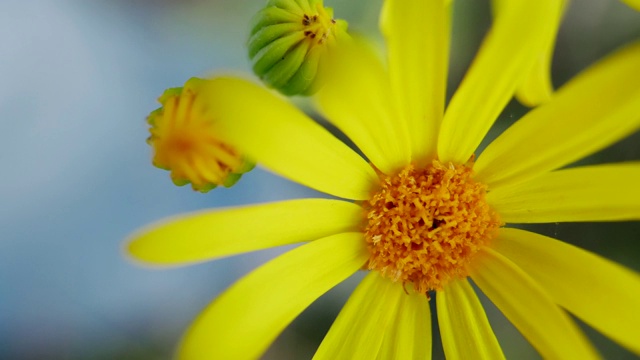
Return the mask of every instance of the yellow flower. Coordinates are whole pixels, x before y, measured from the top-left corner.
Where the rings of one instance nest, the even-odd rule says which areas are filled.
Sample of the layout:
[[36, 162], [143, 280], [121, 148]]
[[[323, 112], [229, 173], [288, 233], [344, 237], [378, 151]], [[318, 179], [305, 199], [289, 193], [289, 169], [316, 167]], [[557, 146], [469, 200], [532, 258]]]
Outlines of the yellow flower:
[[259, 357], [286, 326], [318, 297], [360, 269], [369, 270], [335, 321], [316, 354], [315, 359], [429, 359], [431, 352], [431, 318], [429, 301], [435, 301], [444, 351], [449, 359], [498, 359], [504, 357], [470, 280], [474, 282], [545, 358], [578, 359], [598, 358], [597, 353], [573, 321], [568, 312], [636, 354], [640, 354], [637, 327], [640, 322], [640, 276], [612, 262], [558, 240], [508, 226], [515, 223], [640, 220], [639, 163], [561, 168], [636, 131], [640, 126], [640, 43], [632, 44], [596, 64], [559, 89], [549, 101], [529, 112], [488, 146], [475, 160], [474, 152], [497, 117], [548, 46], [560, 7], [556, 1], [505, 1], [466, 76], [444, 111], [450, 15], [450, 1], [386, 0], [381, 25], [388, 50], [387, 68], [366, 45], [355, 42], [340, 51], [323, 88], [314, 97], [322, 114], [346, 134], [365, 155], [364, 159], [283, 99], [252, 82], [230, 77], [210, 80], [205, 91], [217, 134], [261, 165], [285, 177], [336, 197], [332, 199], [304, 199], [185, 215], [149, 227], [134, 235], [128, 249], [136, 259], [156, 264], [175, 265], [203, 261], [281, 245], [308, 242], [262, 266], [230, 287], [199, 316], [184, 338], [178, 354], [185, 359], [253, 359]]

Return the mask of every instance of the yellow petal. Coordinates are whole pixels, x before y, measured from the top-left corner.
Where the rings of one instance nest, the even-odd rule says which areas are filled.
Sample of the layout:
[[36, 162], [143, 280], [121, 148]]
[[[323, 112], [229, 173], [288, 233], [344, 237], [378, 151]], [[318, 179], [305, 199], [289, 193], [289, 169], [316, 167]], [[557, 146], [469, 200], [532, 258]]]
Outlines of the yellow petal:
[[427, 1], [421, 0], [386, 0], [383, 6], [380, 25], [386, 41], [392, 89], [400, 107], [400, 112], [408, 124], [411, 145], [412, 161], [422, 164], [425, 160], [435, 157], [438, 129], [443, 117], [449, 54], [451, 2], [444, 0]]
[[391, 94], [389, 78], [378, 57], [370, 46], [360, 39], [342, 41], [327, 58], [324, 85], [315, 97], [320, 112], [351, 139], [377, 168], [388, 174], [395, 172], [410, 162], [410, 150], [406, 124], [398, 118], [398, 111]]
[[487, 201], [500, 215], [502, 221], [509, 223], [542, 223], [547, 222], [640, 220], [640, 191], [637, 187], [640, 183], [640, 163], [627, 163], [590, 166], [550, 172], [525, 182], [498, 188], [487, 193]]
[[475, 164], [476, 178], [492, 187], [525, 180], [546, 171], [558, 168], [599, 150], [632, 133], [640, 128], [640, 74], [637, 67], [640, 62], [640, 41], [619, 51], [585, 71], [556, 92], [552, 101], [530, 112], [503, 133], [485, 149]]
[[627, 5], [633, 8], [638, 11], [640, 11], [640, 0], [623, 0]]
[[505, 359], [501, 348], [489, 323], [483, 308], [472, 287], [466, 279], [451, 281], [445, 288], [436, 294], [438, 320], [444, 351], [447, 359]]
[[383, 339], [387, 334], [387, 327], [391, 325], [396, 314], [397, 306], [401, 296], [405, 295], [401, 285], [383, 278], [376, 272], [370, 272], [356, 289], [343, 308], [318, 349], [313, 360], [329, 360], [340, 359], [363, 360], [375, 359], [380, 350]]
[[501, 16], [497, 17], [459, 88], [454, 95], [445, 113], [438, 141], [438, 154], [441, 161], [460, 163], [467, 162], [489, 129], [524, 78], [532, 68], [544, 46], [553, 26], [548, 20], [556, 18], [559, 10], [552, 0], [540, 1], [505, 1], [505, 5], [501, 10]]
[[429, 304], [429, 300], [423, 295], [410, 291], [409, 294], [404, 293], [400, 295], [399, 302], [397, 306], [397, 313], [393, 318], [389, 328], [384, 337], [382, 346], [377, 358], [378, 360], [399, 359], [430, 359], [432, 348], [431, 319]]
[[295, 249], [269, 262], [240, 280], [232, 286], [202, 312], [187, 332], [179, 350], [179, 359], [232, 359], [237, 360], [258, 358], [285, 327], [308, 306], [320, 296], [355, 272], [366, 262], [368, 255], [361, 233], [343, 233], [315, 241]]
[[517, 229], [503, 229], [493, 246], [495, 250], [512, 261], [540, 284], [556, 303], [564, 307], [585, 322], [630, 350], [640, 355], [640, 341], [638, 341], [638, 324], [640, 324], [640, 275], [608, 260], [563, 242], [537, 234]]
[[218, 209], [198, 212], [164, 220], [141, 230], [132, 236], [127, 251], [136, 259], [155, 264], [171, 265], [202, 261], [293, 243], [312, 240], [338, 233], [357, 230], [362, 219], [362, 209], [357, 205], [343, 201], [323, 199], [304, 199], [223, 210]]
[[216, 122], [215, 127], [221, 138], [238, 148], [241, 152], [277, 173], [302, 184], [336, 196], [353, 199], [367, 199], [377, 182], [377, 176], [371, 167], [359, 156], [340, 141], [293, 106], [260, 86], [244, 80], [235, 78], [217, 78], [210, 81], [205, 92], [206, 104]]
[[537, 61], [533, 68], [516, 90], [515, 96], [520, 103], [529, 107], [534, 107], [547, 102], [551, 99], [554, 90], [551, 78], [551, 67], [554, 41], [551, 41], [544, 53], [539, 56]]
[[[537, 55], [536, 63], [520, 85], [518, 87], [515, 94], [518, 101], [527, 106], [532, 107], [537, 106], [550, 100], [553, 93], [553, 87], [551, 79], [551, 65], [557, 33], [567, 4], [567, 0], [555, 0], [555, 5], [561, 9], [555, 18], [549, 18], [545, 21], [551, 22], [552, 30], [544, 40], [545, 45]], [[509, 0], [492, 0], [494, 16], [501, 16], [503, 8]]]
[[591, 345], [568, 315], [556, 305], [546, 292], [530, 277], [512, 262], [492, 249], [484, 248], [474, 260], [472, 271], [472, 279], [484, 293], [516, 327], [541, 355], [544, 359], [595, 359], [599, 357]]

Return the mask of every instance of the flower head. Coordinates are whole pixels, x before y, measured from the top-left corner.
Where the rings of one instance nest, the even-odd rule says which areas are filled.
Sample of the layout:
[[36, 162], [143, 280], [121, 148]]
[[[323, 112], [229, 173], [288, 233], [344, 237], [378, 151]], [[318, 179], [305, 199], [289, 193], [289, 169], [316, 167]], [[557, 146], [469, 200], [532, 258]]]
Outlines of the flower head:
[[183, 358], [220, 358], [249, 359], [259, 357], [279, 333], [316, 298], [361, 268], [368, 271], [332, 326], [314, 358], [399, 359], [428, 358], [431, 351], [430, 301], [435, 301], [443, 347], [448, 358], [504, 358], [503, 353], [472, 285], [472, 280], [545, 358], [595, 358], [599, 356], [566, 311], [639, 355], [636, 327], [640, 320], [640, 276], [605, 259], [554, 239], [514, 228], [510, 224], [570, 221], [640, 220], [640, 166], [636, 163], [587, 166], [567, 169], [561, 168], [640, 129], [640, 43], [630, 45], [583, 72], [504, 132], [475, 158], [474, 152], [497, 117], [548, 48], [557, 24], [562, 7], [555, 1], [503, 1], [494, 24], [459, 88], [445, 109], [445, 85], [451, 2], [386, 0], [381, 23], [388, 50], [387, 67], [368, 46], [357, 40], [347, 42], [336, 51], [323, 87], [314, 97], [320, 112], [348, 136], [366, 156], [365, 160], [297, 109], [257, 84], [231, 77], [214, 78], [207, 85], [205, 97], [216, 118], [216, 134], [274, 172], [305, 185], [343, 199], [305, 199], [194, 214], [160, 224], [135, 235], [128, 248], [136, 258], [153, 263], [178, 264], [206, 260], [286, 244], [309, 242], [267, 263], [233, 285], [201, 314], [185, 337], [180, 353]]
[[238, 181], [242, 174], [252, 169], [254, 165], [248, 161], [231, 145], [219, 139], [214, 130], [215, 117], [210, 114], [205, 102], [203, 102], [200, 94], [203, 85], [207, 80], [192, 78], [186, 82], [184, 87], [167, 89], [158, 99], [162, 107], [152, 112], [147, 119], [150, 126], [150, 136], [147, 141], [154, 148], [153, 164], [157, 167], [171, 171], [171, 178], [176, 185], [181, 186], [191, 183], [193, 189], [202, 192], [206, 192], [220, 185], [230, 187]]
[[429, 291], [442, 290], [451, 279], [467, 277], [469, 264], [477, 252], [494, 238], [501, 223], [497, 214], [485, 201], [487, 186], [472, 180], [472, 163], [463, 165], [443, 164], [434, 159], [430, 165], [416, 170], [413, 165], [409, 165], [396, 175], [382, 176], [379, 190], [363, 203], [367, 221], [363, 231], [370, 255], [367, 269], [376, 271], [395, 282], [410, 283], [417, 292], [425, 294]]

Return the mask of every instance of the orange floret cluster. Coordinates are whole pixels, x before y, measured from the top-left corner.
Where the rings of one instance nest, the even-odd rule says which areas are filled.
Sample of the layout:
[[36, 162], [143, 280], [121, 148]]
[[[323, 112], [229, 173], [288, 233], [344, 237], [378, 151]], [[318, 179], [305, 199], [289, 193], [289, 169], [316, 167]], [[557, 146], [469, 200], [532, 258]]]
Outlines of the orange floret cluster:
[[371, 255], [367, 265], [368, 269], [379, 271], [383, 276], [404, 284], [411, 283], [416, 291], [426, 294], [429, 290], [440, 290], [450, 279], [466, 277], [468, 273], [467, 266], [474, 254], [495, 236], [501, 222], [496, 212], [491, 209], [485, 200], [487, 185], [473, 181], [471, 165], [444, 164], [435, 159], [429, 166], [417, 170], [411, 164], [396, 175], [382, 178], [381, 189], [363, 204], [367, 219], [365, 237]]

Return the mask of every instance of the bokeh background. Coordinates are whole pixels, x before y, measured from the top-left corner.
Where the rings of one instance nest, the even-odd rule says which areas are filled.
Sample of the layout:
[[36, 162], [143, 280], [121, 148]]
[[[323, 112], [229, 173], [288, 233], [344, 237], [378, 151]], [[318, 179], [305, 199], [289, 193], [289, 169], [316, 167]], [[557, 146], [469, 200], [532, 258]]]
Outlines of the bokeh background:
[[[164, 270], [145, 268], [128, 260], [121, 249], [124, 239], [136, 228], [169, 215], [200, 209], [312, 196], [319, 194], [258, 169], [246, 175], [237, 186], [202, 194], [172, 185], [166, 172], [151, 167], [145, 116], [158, 106], [154, 99], [166, 88], [181, 85], [188, 77], [222, 71], [249, 72], [250, 66], [244, 49], [250, 16], [264, 4], [265, 0], [28, 0], [3, 0], [0, 6], [0, 237], [0, 359], [170, 359], [183, 331], [203, 307], [240, 276], [284, 250], [268, 250], [188, 267]], [[640, 39], [640, 14], [614, 0], [573, 1], [560, 31], [553, 67], [554, 83], [559, 86], [588, 65], [624, 43]], [[638, 222], [603, 224], [551, 224], [533, 227], [540, 232], [566, 240], [640, 271], [640, 226]], [[321, 298], [295, 321], [264, 356], [268, 359], [309, 359], [360, 276], [356, 275]], [[487, 1], [459, 0], [455, 4], [450, 89], [455, 89], [490, 23], [490, 9]], [[337, 17], [348, 19], [351, 29], [379, 38], [376, 22], [382, 0], [352, 1], [324, 0], [335, 8]], [[488, 314], [509, 358], [534, 359], [539, 356], [488, 302]], [[636, 134], [580, 163], [640, 160], [640, 136]], [[608, 359], [634, 358], [631, 354], [588, 328], [587, 332]], [[493, 128], [492, 138], [527, 110], [513, 101]], [[434, 359], [443, 358], [438, 338], [434, 339]]]

